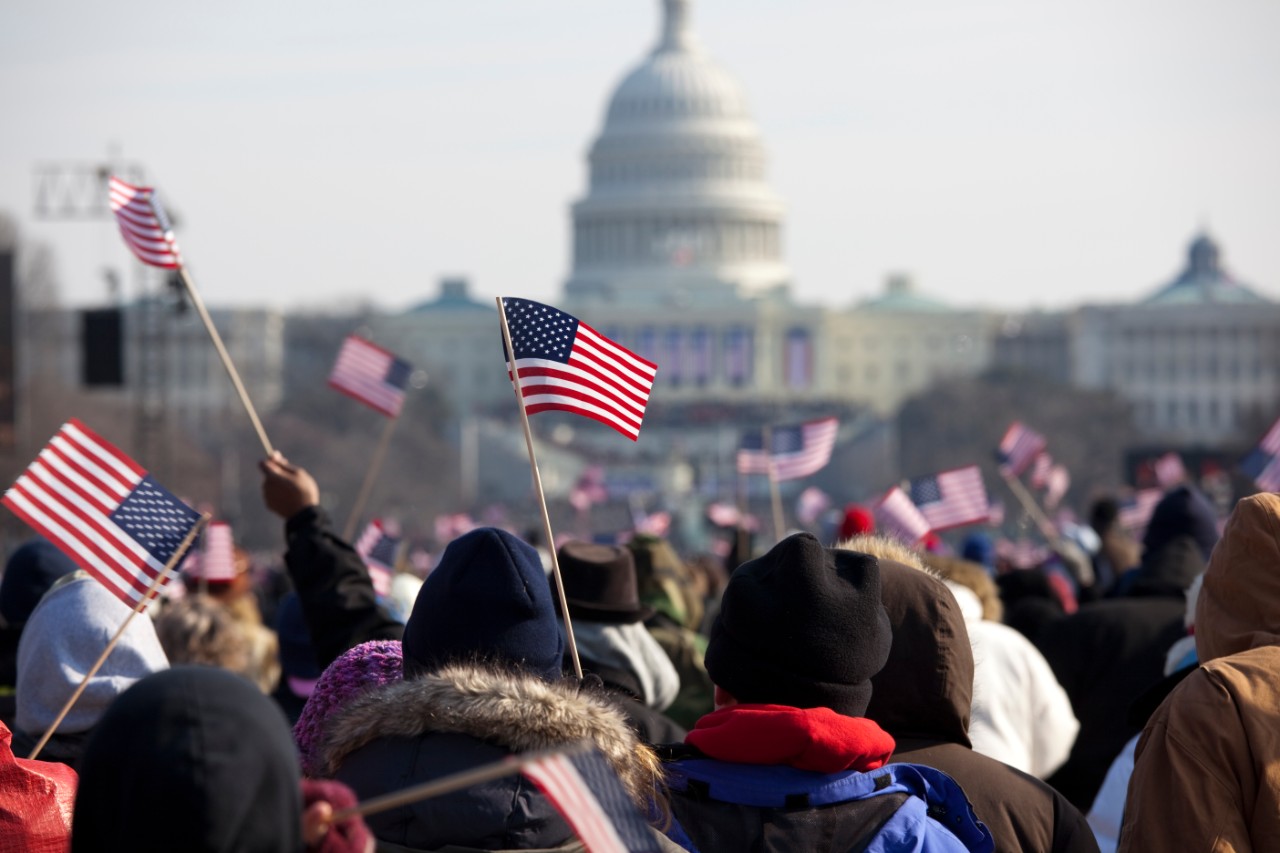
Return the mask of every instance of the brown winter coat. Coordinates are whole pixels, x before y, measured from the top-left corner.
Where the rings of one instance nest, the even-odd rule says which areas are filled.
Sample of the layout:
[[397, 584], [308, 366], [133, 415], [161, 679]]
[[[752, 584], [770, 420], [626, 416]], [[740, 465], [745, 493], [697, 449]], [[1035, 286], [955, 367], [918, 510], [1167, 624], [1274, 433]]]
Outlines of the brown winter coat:
[[1240, 501], [1210, 559], [1196, 611], [1196, 645], [1202, 666], [1180, 683], [1149, 720], [1138, 746], [1119, 847], [1119, 851], [1235, 851], [1276, 850], [1280, 837], [1280, 494], [1258, 494]]

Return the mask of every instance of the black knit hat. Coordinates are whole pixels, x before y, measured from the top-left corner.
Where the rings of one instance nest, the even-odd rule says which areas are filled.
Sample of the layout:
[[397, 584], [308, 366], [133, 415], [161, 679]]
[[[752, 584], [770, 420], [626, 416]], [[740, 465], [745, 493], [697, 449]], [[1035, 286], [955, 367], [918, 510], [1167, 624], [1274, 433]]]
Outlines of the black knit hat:
[[825, 707], [848, 716], [863, 716], [871, 695], [871, 678], [885, 665], [891, 645], [891, 629], [881, 601], [879, 567], [875, 556], [823, 547], [812, 534], [800, 533], [788, 537], [763, 556], [743, 564], [733, 574], [724, 593], [720, 611], [714, 623], [704, 662], [713, 682], [733, 695], [739, 702], [778, 704], [802, 708]]

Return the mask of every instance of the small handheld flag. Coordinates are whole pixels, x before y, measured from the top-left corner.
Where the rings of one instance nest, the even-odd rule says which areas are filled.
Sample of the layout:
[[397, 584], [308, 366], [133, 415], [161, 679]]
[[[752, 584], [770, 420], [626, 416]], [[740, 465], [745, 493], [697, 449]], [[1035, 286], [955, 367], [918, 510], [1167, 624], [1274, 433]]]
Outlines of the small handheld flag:
[[363, 560], [369, 571], [375, 590], [380, 597], [389, 594], [401, 543], [401, 539], [387, 530], [389, 526], [379, 519], [374, 519], [367, 526], [355, 543], [354, 548]]
[[165, 567], [202, 516], [162, 487], [138, 464], [76, 419], [66, 422], [4, 496], [2, 503], [131, 607], [141, 601], [154, 580], [162, 576], [163, 584], [176, 574]]
[[1018, 477], [1046, 446], [1046, 440], [1042, 435], [1024, 426], [1021, 422], [1015, 421], [1009, 427], [999, 443], [996, 456], [1000, 464], [1000, 470], [1003, 475], [1011, 477]]
[[894, 485], [872, 509], [879, 525], [892, 535], [910, 544], [916, 543], [930, 531], [930, 523], [901, 488]]
[[930, 525], [931, 530], [938, 531], [973, 523], [986, 522], [990, 514], [990, 506], [981, 471], [977, 464], [942, 472], [936, 475], [916, 478], [910, 482], [910, 498]]
[[392, 418], [400, 415], [405, 397], [405, 389], [413, 369], [409, 363], [386, 350], [356, 335], [350, 335], [344, 341], [328, 380], [329, 386]]
[[763, 430], [754, 430], [744, 433], [736, 459], [737, 469], [740, 474], [768, 474], [771, 468], [775, 479], [781, 481], [802, 478], [817, 472], [827, 465], [831, 457], [838, 431], [838, 419], [829, 417], [771, 429], [769, 446], [766, 450]]
[[211, 522], [203, 532], [200, 551], [193, 550], [183, 566], [183, 571], [191, 577], [198, 578], [213, 582], [223, 582], [232, 580], [236, 578], [234, 541], [230, 525], [224, 522]]
[[558, 309], [526, 299], [503, 297], [501, 303], [510, 333], [513, 357], [507, 359], [508, 374], [515, 370], [527, 414], [556, 410], [569, 412], [597, 420], [636, 441], [657, 370], [657, 365], [637, 355], [597, 332], [585, 323]]
[[1280, 491], [1280, 420], [1277, 420], [1241, 464], [1242, 471], [1251, 478], [1260, 490], [1268, 492]]
[[593, 750], [571, 754], [554, 754], [526, 762], [522, 768], [523, 774], [532, 780], [572, 827], [590, 853], [658, 853], [661, 849], [641, 814], [629, 798], [617, 776], [598, 752]]
[[170, 222], [153, 188], [134, 186], [112, 176], [108, 183], [108, 199], [126, 244], [141, 261], [149, 265], [169, 269], [178, 269], [183, 265]]

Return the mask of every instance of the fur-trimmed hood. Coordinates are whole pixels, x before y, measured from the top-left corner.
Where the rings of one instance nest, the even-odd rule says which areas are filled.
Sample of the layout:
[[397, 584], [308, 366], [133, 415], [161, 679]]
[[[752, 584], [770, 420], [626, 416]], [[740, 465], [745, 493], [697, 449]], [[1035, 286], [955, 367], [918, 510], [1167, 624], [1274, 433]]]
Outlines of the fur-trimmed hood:
[[334, 775], [350, 754], [379, 738], [414, 738], [430, 734], [462, 734], [512, 752], [534, 751], [589, 740], [607, 759], [638, 806], [645, 808], [652, 804], [661, 771], [654, 752], [638, 741], [623, 715], [605, 695], [580, 689], [574, 681], [548, 682], [531, 675], [479, 666], [453, 665], [407, 681], [388, 684], [356, 698], [327, 724], [322, 756], [327, 774]]

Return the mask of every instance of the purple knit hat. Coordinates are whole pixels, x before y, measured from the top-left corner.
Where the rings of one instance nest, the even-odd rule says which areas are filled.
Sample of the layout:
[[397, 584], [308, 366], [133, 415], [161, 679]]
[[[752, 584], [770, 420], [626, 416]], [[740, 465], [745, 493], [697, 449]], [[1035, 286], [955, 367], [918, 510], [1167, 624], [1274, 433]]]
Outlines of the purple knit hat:
[[374, 640], [355, 646], [334, 660], [322, 673], [293, 730], [294, 737], [299, 749], [302, 770], [305, 776], [319, 779], [325, 767], [320, 753], [323, 744], [326, 722], [355, 698], [374, 687], [402, 680], [402, 650], [400, 640]]

